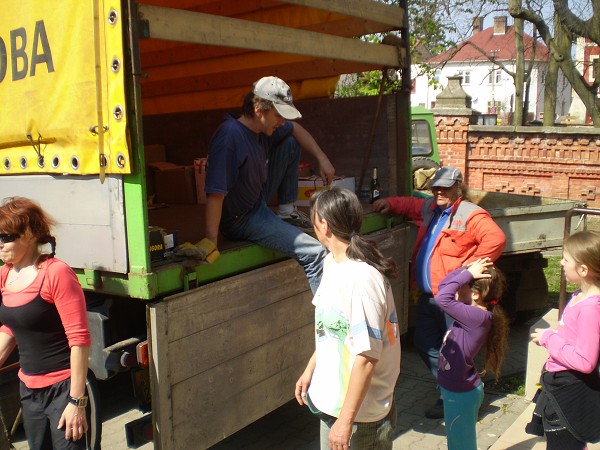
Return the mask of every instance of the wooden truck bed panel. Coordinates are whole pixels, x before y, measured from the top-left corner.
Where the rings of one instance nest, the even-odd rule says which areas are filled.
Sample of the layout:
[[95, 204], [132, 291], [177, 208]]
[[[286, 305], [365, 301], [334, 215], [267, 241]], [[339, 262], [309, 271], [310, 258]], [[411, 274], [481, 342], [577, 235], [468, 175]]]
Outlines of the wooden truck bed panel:
[[[295, 380], [313, 352], [313, 313], [310, 290], [302, 269], [293, 261], [285, 261], [178, 295], [148, 307], [152, 327], [151, 354], [170, 355], [166, 358], [152, 359], [153, 383], [153, 419], [160, 434], [160, 442], [156, 442], [157, 448], [181, 449], [189, 447], [190, 442], [198, 443], [194, 448], [206, 448], [291, 399]], [[245, 405], [239, 416], [232, 414], [240, 405]]]

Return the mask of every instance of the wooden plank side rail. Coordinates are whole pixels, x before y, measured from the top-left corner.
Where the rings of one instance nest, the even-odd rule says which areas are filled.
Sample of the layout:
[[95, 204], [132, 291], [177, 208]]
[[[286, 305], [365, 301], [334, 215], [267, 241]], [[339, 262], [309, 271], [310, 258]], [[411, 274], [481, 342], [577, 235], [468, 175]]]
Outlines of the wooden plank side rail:
[[285, 27], [176, 9], [140, 4], [138, 8], [141, 18], [149, 23], [150, 37], [156, 39], [258, 50], [275, 52], [290, 53], [322, 58], [328, 58], [359, 62], [370, 63], [383, 67], [400, 67], [401, 63], [397, 48], [393, 46], [374, 44], [354, 39], [335, 36], [316, 32], [293, 29]]
[[314, 350], [314, 310], [311, 303], [312, 296], [303, 271], [295, 261], [288, 260], [171, 297], [148, 307], [152, 354], [163, 354], [167, 357], [151, 358], [155, 442], [156, 448], [171, 449], [193, 449], [207, 448], [287, 402], [293, 397], [294, 384]]

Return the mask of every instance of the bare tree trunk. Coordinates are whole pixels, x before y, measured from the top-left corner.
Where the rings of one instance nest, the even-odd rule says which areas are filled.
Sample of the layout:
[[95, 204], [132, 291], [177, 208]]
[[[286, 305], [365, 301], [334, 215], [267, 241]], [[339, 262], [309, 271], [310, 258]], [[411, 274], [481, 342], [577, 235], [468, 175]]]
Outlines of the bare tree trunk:
[[523, 19], [516, 18], [514, 22], [516, 58], [515, 67], [515, 75], [514, 80], [515, 88], [514, 109], [513, 120], [512, 124], [516, 126], [524, 125], [526, 118], [523, 111], [524, 107], [523, 94], [525, 65], [524, 64], [524, 54], [523, 37], [524, 23]]
[[546, 126], [553, 126], [555, 122], [556, 101], [557, 95], [557, 83], [559, 66], [554, 58], [550, 57], [545, 79], [544, 92], [544, 105], [543, 112], [544, 110], [543, 125]]

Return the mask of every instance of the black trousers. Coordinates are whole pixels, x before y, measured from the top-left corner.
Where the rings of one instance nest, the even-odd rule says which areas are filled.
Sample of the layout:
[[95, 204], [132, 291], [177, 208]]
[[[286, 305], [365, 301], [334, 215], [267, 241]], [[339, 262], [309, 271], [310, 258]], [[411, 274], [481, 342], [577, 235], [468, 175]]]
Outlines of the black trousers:
[[65, 450], [86, 449], [86, 441], [85, 436], [75, 442], [65, 439], [65, 426], [58, 430], [59, 420], [68, 402], [70, 391], [70, 378], [45, 388], [35, 389], [28, 388], [24, 383], [20, 382], [20, 392], [23, 415], [23, 422], [28, 443], [31, 450]]

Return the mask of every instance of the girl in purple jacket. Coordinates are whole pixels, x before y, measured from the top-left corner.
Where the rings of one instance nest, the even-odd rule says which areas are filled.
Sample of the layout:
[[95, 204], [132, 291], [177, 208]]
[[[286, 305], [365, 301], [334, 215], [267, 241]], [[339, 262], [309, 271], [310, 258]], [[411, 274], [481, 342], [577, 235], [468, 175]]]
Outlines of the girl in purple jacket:
[[[440, 387], [444, 406], [444, 416], [449, 450], [476, 450], [476, 425], [479, 409], [484, 398], [483, 385], [480, 375], [485, 374], [485, 369], [491, 369], [498, 380], [500, 368], [504, 360], [504, 351], [508, 333], [508, 321], [502, 309], [497, 305], [505, 286], [504, 276], [493, 264], [490, 258], [481, 258], [448, 274], [440, 284], [438, 293], [435, 299], [440, 308], [453, 318], [454, 322], [445, 337], [440, 352], [437, 381]], [[475, 368], [474, 359], [485, 343], [484, 371], [480, 374]]]

